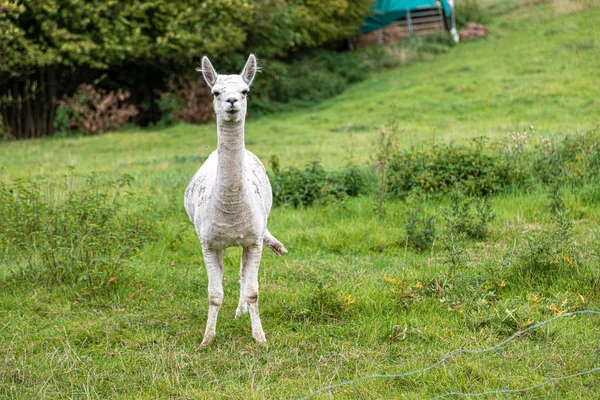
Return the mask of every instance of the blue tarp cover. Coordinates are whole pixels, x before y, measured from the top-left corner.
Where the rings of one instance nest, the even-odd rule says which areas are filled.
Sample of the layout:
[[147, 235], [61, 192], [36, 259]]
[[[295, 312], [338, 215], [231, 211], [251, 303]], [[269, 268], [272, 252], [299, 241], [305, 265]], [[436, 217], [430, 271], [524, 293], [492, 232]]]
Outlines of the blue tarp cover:
[[447, 17], [451, 15], [451, 9], [447, 1], [448, 0], [377, 0], [373, 7], [374, 14], [364, 20], [360, 30], [363, 33], [367, 33], [381, 28], [389, 24], [394, 21], [404, 17], [408, 10], [412, 11], [418, 8], [434, 7], [438, 1], [442, 4], [444, 13]]

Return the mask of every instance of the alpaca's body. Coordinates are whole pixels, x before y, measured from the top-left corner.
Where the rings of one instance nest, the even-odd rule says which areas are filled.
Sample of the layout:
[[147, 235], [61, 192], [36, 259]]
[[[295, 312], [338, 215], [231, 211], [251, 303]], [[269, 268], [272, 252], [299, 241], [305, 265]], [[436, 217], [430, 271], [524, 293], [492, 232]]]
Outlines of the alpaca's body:
[[216, 149], [192, 178], [187, 188], [185, 198], [185, 207], [190, 219], [194, 224], [201, 242], [211, 243], [212, 248], [221, 249], [234, 246], [248, 246], [262, 241], [266, 228], [267, 219], [272, 205], [272, 192], [266, 171], [261, 161], [251, 151], [245, 150], [242, 177], [238, 186], [233, 185], [219, 196], [217, 174], [219, 154]]
[[252, 335], [259, 344], [266, 342], [258, 310], [258, 271], [264, 244], [280, 256], [288, 250], [267, 231], [267, 221], [272, 205], [271, 187], [264, 166], [256, 156], [245, 149], [244, 136], [244, 124], [247, 105], [246, 97], [257, 70], [256, 59], [251, 55], [241, 75], [218, 75], [206, 56], [202, 61], [202, 73], [214, 96], [214, 105], [217, 121], [218, 148], [209, 157], [193, 177], [186, 190], [184, 204], [189, 217], [193, 223], [201, 243], [208, 276], [208, 293], [209, 307], [207, 324], [202, 344], [209, 345], [215, 337], [218, 312], [223, 300], [223, 252], [227, 247], [239, 246], [243, 248], [240, 270], [240, 299], [236, 313], [238, 317], [249, 311], [252, 325]]

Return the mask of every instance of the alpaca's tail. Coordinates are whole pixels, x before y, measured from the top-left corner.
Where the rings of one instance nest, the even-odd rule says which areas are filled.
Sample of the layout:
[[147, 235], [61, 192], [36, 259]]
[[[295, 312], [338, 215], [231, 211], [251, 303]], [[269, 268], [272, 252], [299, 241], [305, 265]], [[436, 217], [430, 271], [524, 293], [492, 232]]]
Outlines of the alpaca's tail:
[[273, 252], [281, 257], [283, 257], [286, 252], [287, 254], [287, 250], [284, 245], [280, 242], [267, 230], [265, 231], [264, 240], [264, 245], [265, 245], [273, 251]]

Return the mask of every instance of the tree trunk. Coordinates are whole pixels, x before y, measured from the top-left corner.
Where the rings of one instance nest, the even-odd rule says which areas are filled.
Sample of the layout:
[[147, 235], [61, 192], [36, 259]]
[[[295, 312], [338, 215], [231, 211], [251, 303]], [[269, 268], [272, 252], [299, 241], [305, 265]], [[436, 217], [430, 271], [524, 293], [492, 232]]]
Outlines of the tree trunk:
[[55, 114], [57, 96], [59, 92], [56, 72], [54, 67], [46, 67], [26, 77], [8, 79], [0, 84], [0, 113], [5, 129], [14, 137], [18, 139], [33, 138], [51, 135], [53, 131], [53, 125]]

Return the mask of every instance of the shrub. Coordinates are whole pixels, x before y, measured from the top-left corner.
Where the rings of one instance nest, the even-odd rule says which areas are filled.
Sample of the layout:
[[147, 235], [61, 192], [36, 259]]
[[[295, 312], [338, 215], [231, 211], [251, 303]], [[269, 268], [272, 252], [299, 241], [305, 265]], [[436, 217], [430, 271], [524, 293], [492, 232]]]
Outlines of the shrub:
[[258, 79], [253, 89], [254, 97], [249, 104], [249, 109], [252, 115], [268, 113], [289, 105], [298, 106], [310, 106], [343, 92], [349, 84], [365, 79], [369, 72], [365, 65], [365, 59], [362, 54], [357, 54], [353, 52], [342, 52], [320, 49], [315, 51], [303, 52], [301, 56], [290, 57], [286, 62], [270, 61], [262, 76]]
[[559, 155], [556, 158], [560, 165], [560, 171], [565, 179], [573, 183], [581, 183], [587, 181], [596, 181], [600, 175], [600, 132], [597, 128], [593, 130], [578, 134], [570, 134], [558, 142], [556, 153]]
[[442, 146], [434, 146], [428, 150], [401, 151], [390, 158], [388, 169], [388, 180], [387, 189], [390, 194], [399, 198], [404, 198], [410, 193], [414, 191], [424, 194], [442, 194], [450, 191], [461, 190], [470, 195], [483, 196], [489, 195], [499, 190], [507, 183], [506, 172], [497, 155], [483, 154], [481, 147], [457, 147], [451, 144]]
[[463, 235], [466, 237], [476, 239], [485, 239], [489, 234], [489, 223], [494, 220], [495, 216], [491, 209], [491, 201], [487, 198], [479, 198], [465, 197], [454, 192], [451, 196], [452, 205], [445, 210], [444, 217], [446, 225], [446, 231], [451, 234], [457, 236]]
[[406, 232], [406, 243], [411, 247], [418, 251], [420, 251], [431, 248], [435, 239], [437, 234], [437, 230], [435, 222], [436, 218], [435, 214], [426, 214], [420, 209], [407, 213], [407, 214], [404, 224], [404, 228]]
[[124, 101], [130, 96], [129, 92], [120, 89], [116, 91], [112, 90], [98, 89], [89, 84], [81, 84], [74, 95], [66, 97], [59, 101], [54, 127], [60, 132], [76, 131], [91, 135], [98, 134], [118, 129], [139, 113], [134, 105], [128, 104]]
[[203, 81], [197, 77], [179, 76], [175, 79], [168, 80], [168, 91], [159, 93], [158, 105], [161, 112], [161, 117], [159, 121], [159, 125], [169, 125], [176, 122], [184, 122], [196, 124], [209, 122], [213, 117], [213, 108], [211, 91]]
[[0, 140], [6, 139], [10, 139], [12, 135], [11, 135], [9, 130], [4, 124], [2, 115], [0, 113]]
[[330, 197], [357, 196], [366, 190], [367, 182], [362, 172], [358, 167], [350, 166], [339, 172], [327, 172], [318, 161], [307, 165], [304, 169], [290, 168], [279, 170], [278, 161], [271, 160], [271, 164], [274, 171], [271, 180], [274, 204], [276, 206], [290, 204], [295, 207], [303, 207], [312, 205], [316, 201]]
[[18, 181], [8, 184], [0, 183], [0, 247], [10, 266], [10, 280], [24, 281], [36, 284], [55, 286], [67, 285], [74, 288], [84, 295], [101, 294], [128, 277], [123, 265], [133, 255], [152, 237], [153, 227], [151, 221], [150, 200], [125, 192], [132, 178], [126, 175], [116, 180], [102, 183], [92, 174], [82, 183], [80, 177], [71, 175], [58, 187], [43, 180]]
[[557, 271], [560, 267], [575, 267], [579, 262], [579, 252], [575, 243], [572, 230], [573, 225], [566, 213], [562, 212], [553, 216], [553, 226], [551, 230], [528, 235], [525, 239], [526, 243], [519, 252], [517, 256], [518, 264], [522, 273], [535, 279], [542, 278]]
[[582, 134], [568, 135], [564, 138], [553, 142], [548, 138], [540, 137], [539, 143], [532, 146], [530, 142], [535, 133], [532, 126], [527, 131], [513, 133], [494, 145], [485, 145], [484, 139], [478, 139], [472, 146], [434, 145], [425, 150], [411, 149], [397, 152], [389, 157], [384, 183], [389, 195], [399, 198], [406, 198], [409, 194], [436, 195], [459, 191], [471, 196], [485, 197], [512, 187], [522, 187], [560, 185], [567, 183], [579, 185], [598, 181], [600, 174], [600, 136], [598, 128]]

